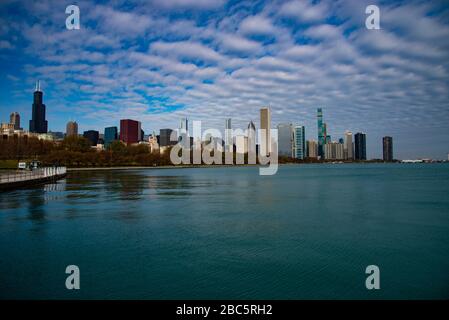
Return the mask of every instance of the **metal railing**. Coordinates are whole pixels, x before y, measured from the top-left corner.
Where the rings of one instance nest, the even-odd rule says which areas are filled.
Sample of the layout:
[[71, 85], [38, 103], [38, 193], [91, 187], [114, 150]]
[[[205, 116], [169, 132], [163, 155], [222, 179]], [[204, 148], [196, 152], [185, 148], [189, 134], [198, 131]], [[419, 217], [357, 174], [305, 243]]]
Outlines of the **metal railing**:
[[43, 167], [45, 168], [40, 168], [29, 171], [25, 170], [21, 171], [18, 171], [13, 174], [0, 174], [0, 184], [24, 181], [33, 180], [51, 177], [66, 174], [66, 167]]

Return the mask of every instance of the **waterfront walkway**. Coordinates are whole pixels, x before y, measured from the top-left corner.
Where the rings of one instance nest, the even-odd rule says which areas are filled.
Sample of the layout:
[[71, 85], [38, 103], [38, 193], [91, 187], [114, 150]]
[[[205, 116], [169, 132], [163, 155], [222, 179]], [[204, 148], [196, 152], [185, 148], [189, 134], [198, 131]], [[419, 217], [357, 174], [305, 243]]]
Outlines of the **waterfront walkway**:
[[24, 170], [22, 171], [17, 171], [13, 173], [6, 173], [0, 174], [0, 190], [10, 190], [12, 189], [50, 182], [53, 182], [64, 177], [65, 177], [67, 171], [66, 167], [43, 167], [45, 168], [40, 168], [29, 171]]

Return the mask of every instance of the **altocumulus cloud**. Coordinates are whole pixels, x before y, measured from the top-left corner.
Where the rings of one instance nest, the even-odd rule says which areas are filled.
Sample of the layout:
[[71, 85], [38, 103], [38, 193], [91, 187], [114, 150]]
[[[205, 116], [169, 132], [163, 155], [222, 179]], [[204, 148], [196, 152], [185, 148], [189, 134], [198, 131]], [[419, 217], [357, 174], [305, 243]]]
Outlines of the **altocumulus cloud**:
[[147, 132], [166, 127], [176, 127], [181, 117], [204, 121], [203, 126], [223, 128], [225, 118], [232, 117], [234, 126], [244, 128], [250, 120], [258, 122], [258, 109], [269, 104], [273, 111], [273, 125], [283, 122], [306, 125], [307, 137], [316, 137], [315, 109], [322, 106], [332, 139], [338, 140], [346, 130], [367, 132], [369, 157], [381, 157], [381, 136], [392, 135], [395, 139], [396, 155], [401, 158], [426, 156], [442, 158], [449, 152], [449, 42], [448, 7], [444, 2], [400, 1], [377, 1], [381, 11], [381, 30], [366, 30], [365, 25], [365, 8], [370, 2], [357, 0], [319, 1], [279, 1], [171, 0], [94, 2], [78, 1], [81, 13], [81, 30], [71, 31], [65, 29], [65, 3], [55, 0], [37, 2], [7, 0], [0, 2], [0, 58], [1, 72], [0, 112], [3, 122], [11, 111], [20, 111], [25, 124], [30, 116], [31, 93], [35, 79], [43, 81], [51, 130], [63, 130], [68, 119], [76, 119], [83, 130], [118, 124], [119, 118], [138, 118]]

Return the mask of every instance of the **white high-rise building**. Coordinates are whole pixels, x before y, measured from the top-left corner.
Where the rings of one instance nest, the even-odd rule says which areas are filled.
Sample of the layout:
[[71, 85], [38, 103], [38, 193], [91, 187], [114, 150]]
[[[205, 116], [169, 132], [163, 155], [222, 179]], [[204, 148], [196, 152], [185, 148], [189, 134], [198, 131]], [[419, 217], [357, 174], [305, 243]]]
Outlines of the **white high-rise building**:
[[318, 145], [317, 141], [313, 140], [308, 140], [306, 144], [307, 146], [307, 157], [312, 158], [317, 158], [318, 156]]
[[338, 142], [334, 141], [330, 142], [328, 142], [324, 145], [325, 157], [326, 160], [343, 160], [344, 158], [344, 145]]
[[190, 146], [190, 140], [188, 130], [188, 119], [186, 118], [182, 118], [180, 122], [180, 125], [178, 131], [178, 141], [181, 141], [184, 147], [186, 147]]
[[248, 137], [244, 135], [236, 135], [238, 136], [235, 136], [236, 154], [244, 154], [248, 152]]
[[179, 129], [181, 130], [185, 130], [183, 131], [188, 132], [188, 119], [186, 118], [182, 118], [180, 122], [180, 126]]
[[254, 156], [252, 157], [255, 157], [256, 153], [256, 129], [254, 124], [251, 120], [250, 123], [249, 122], [247, 130], [248, 144], [248, 153]]
[[225, 152], [232, 152], [233, 150], [233, 146], [232, 127], [231, 118], [229, 118], [225, 120]]

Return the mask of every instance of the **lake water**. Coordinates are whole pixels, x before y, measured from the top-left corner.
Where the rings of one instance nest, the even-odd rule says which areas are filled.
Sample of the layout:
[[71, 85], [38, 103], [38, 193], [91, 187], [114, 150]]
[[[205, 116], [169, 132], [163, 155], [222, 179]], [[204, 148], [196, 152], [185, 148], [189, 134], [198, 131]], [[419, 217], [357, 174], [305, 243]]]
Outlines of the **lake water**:
[[[63, 298], [216, 299], [284, 299], [449, 298], [449, 164], [346, 164], [342, 165], [297, 165], [281, 166], [275, 176], [259, 176], [257, 167], [200, 168], [70, 172], [66, 179], [54, 184], [0, 194], [0, 298]], [[65, 289], [65, 267], [72, 264], [80, 268], [81, 290]], [[380, 290], [367, 290], [365, 286], [365, 267], [376, 264], [380, 269]]]

